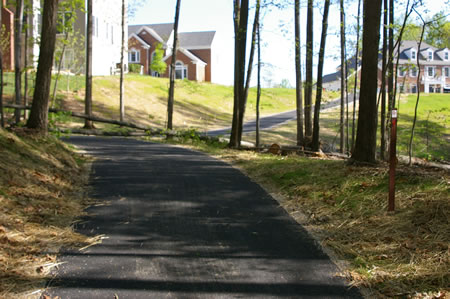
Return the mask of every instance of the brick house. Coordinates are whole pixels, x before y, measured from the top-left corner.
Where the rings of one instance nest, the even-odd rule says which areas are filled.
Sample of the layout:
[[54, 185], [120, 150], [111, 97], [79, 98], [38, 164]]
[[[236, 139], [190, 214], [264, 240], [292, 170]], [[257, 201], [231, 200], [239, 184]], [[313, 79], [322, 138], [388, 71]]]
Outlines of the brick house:
[[[450, 50], [446, 48], [440, 49], [434, 47], [422, 41], [419, 54], [418, 42], [414, 41], [402, 41], [400, 48], [400, 53], [398, 62], [397, 85], [399, 90], [404, 93], [417, 93], [417, 77], [420, 76], [419, 84], [420, 91], [426, 93], [435, 93], [450, 92]], [[323, 76], [324, 88], [330, 90], [340, 90], [340, 75], [338, 66], [337, 72]], [[378, 66], [378, 86], [381, 87], [382, 66], [380, 54]], [[419, 57], [420, 69], [420, 75], [417, 66], [417, 57]], [[359, 83], [361, 78], [360, 65], [358, 71]], [[349, 64], [354, 68], [354, 57]], [[394, 59], [394, 64], [397, 63], [397, 55]], [[394, 53], [398, 53], [397, 49], [395, 49]]]
[[[204, 32], [183, 32], [178, 34], [178, 38], [179, 44], [175, 69], [175, 74], [177, 79], [187, 79], [202, 82], [202, 81], [211, 82], [213, 79], [213, 65], [214, 43], [215, 31], [206, 31]], [[143, 70], [142, 73], [154, 76], [169, 77], [169, 67], [164, 74], [158, 74], [150, 69], [150, 65], [154, 55], [154, 51], [158, 43], [162, 44], [164, 51], [164, 56], [163, 60], [168, 66], [171, 62], [171, 58], [173, 42], [173, 22], [166, 24], [159, 24], [137, 25], [128, 26], [129, 39], [128, 43], [129, 56], [129, 64], [140, 64]]]
[[[450, 88], [450, 50], [446, 48], [438, 49], [426, 43], [422, 42], [419, 54], [418, 42], [414, 41], [403, 41], [400, 48], [399, 64], [397, 78], [399, 88], [405, 92], [409, 92], [413, 93], [417, 92], [417, 76], [420, 76], [419, 87], [421, 92], [430, 93], [440, 93]], [[419, 57], [420, 69], [420, 75], [417, 67], [417, 57]]]

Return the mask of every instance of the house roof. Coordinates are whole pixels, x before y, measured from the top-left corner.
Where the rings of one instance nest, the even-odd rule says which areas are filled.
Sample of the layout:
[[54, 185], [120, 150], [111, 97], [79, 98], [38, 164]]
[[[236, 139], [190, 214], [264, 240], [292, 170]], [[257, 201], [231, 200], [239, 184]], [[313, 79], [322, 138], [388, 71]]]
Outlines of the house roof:
[[144, 27], [145, 28], [146, 27], [151, 29], [158, 34], [161, 39], [165, 42], [167, 42], [173, 30], [174, 23], [164, 23], [162, 24], [150, 24], [130, 25], [128, 27], [128, 34], [130, 35], [133, 33], [137, 33], [137, 31]]
[[[444, 51], [449, 49], [439, 49], [430, 45], [423, 41], [420, 45], [420, 53], [419, 57], [421, 62], [420, 63], [424, 65], [449, 65], [450, 63], [449, 61], [445, 61], [443, 56]], [[411, 60], [409, 51], [412, 49], [418, 50], [419, 46], [419, 42], [411, 40], [407, 40], [401, 42], [400, 49], [399, 64], [402, 64], [414, 62], [415, 64], [415, 59]], [[433, 51], [433, 59], [428, 61], [428, 53], [429, 49]], [[397, 53], [397, 47], [394, 52]]]
[[191, 49], [210, 48], [211, 46], [216, 32], [214, 31], [204, 31], [202, 32], [183, 32], [178, 34], [179, 41], [180, 43], [180, 47], [182, 47], [186, 49]]
[[322, 78], [322, 83], [327, 83], [337, 81], [341, 80], [340, 79], [340, 72], [335, 72], [337, 73], [333, 73], [325, 75]]
[[150, 45], [145, 41], [139, 37], [139, 36], [134, 33], [133, 32], [130, 36], [129, 34], [129, 39], [131, 38], [135, 38], [140, 44], [141, 42], [142, 47], [147, 48], [145, 49], [149, 49], [152, 46]]

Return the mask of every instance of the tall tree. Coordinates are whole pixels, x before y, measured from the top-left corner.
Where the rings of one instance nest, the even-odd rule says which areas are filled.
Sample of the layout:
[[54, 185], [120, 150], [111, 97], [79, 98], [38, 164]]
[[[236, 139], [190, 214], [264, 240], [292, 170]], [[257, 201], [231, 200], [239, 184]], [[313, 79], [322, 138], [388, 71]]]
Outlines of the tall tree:
[[300, 146], [304, 144], [303, 111], [302, 85], [301, 63], [300, 28], [300, 0], [295, 0], [295, 53], [295, 60], [296, 82], [296, 104], [297, 126], [297, 145]]
[[[3, 101], [3, 83], [4, 85], [3, 78], [3, 51], [1, 43], [0, 46], [0, 124], [3, 129], [5, 126], [4, 120]], [[4, 36], [3, 35], [2, 17], [3, 1], [0, 1], [0, 37]]]
[[169, 96], [168, 97], [168, 106], [167, 129], [172, 130], [173, 128], [173, 111], [174, 99], [175, 77], [176, 69], [175, 69], [177, 49], [178, 37], [178, 28], [180, 8], [181, 0], [177, 0], [176, 5], [175, 17], [174, 26], [174, 36], [172, 54], [170, 74]]
[[356, 38], [356, 45], [355, 62], [355, 66], [356, 70], [355, 75], [354, 89], [353, 96], [353, 105], [352, 126], [352, 131], [351, 148], [351, 152], [353, 152], [355, 139], [356, 128], [355, 124], [356, 120], [356, 107], [357, 93], [358, 79], [359, 57], [359, 53], [360, 47], [359, 49], [360, 35], [360, 16], [361, 0], [358, 0], [357, 17], [357, 24], [356, 31], [357, 29]]
[[240, 146], [239, 131], [240, 126], [239, 122], [241, 113], [244, 113], [241, 110], [242, 102], [244, 98], [245, 88], [245, 70], [246, 52], [247, 32], [248, 20], [249, 0], [234, 0], [234, 7], [235, 41], [234, 85], [234, 96], [233, 119], [232, 127], [229, 146], [235, 148]]
[[257, 88], [256, 109], [256, 140], [255, 144], [258, 149], [260, 145], [260, 109], [261, 87], [261, 47], [260, 28], [261, 30], [260, 22], [258, 22], [257, 33], [257, 51], [258, 55], [257, 70]]
[[[87, 12], [86, 45], [86, 72], [85, 95], [85, 114], [92, 117], [92, 47], [93, 25], [93, 0], [87, 0]], [[84, 128], [91, 129], [94, 127], [92, 120], [85, 119], [85, 123]]]
[[322, 81], [326, 42], [328, 25], [328, 16], [329, 12], [330, 0], [325, 0], [324, 4], [324, 8], [322, 24], [322, 30], [320, 46], [319, 53], [319, 59], [317, 76], [317, 80], [316, 99], [314, 109], [314, 123], [312, 139], [312, 150], [319, 151], [320, 147], [319, 142], [319, 134], [320, 126], [319, 128], [320, 113], [322, 94]]
[[388, 0], [383, 0], [383, 34], [382, 57], [382, 66], [381, 89], [381, 103], [380, 126], [380, 134], [381, 138], [380, 143], [380, 157], [383, 161], [385, 158], [386, 140], [385, 136], [386, 136], [385, 124], [386, 120], [386, 79], [387, 65], [386, 65], [388, 52], [387, 54], [388, 40], [387, 32], [388, 20]]
[[56, 38], [56, 29], [58, 6], [59, 0], [44, 0], [42, 23], [42, 27], [40, 47], [39, 59], [36, 77], [35, 89], [33, 97], [32, 109], [27, 124], [27, 128], [32, 128], [42, 132], [47, 132], [48, 114], [48, 107], [51, 79], [51, 73], [55, 46]]
[[362, 69], [360, 99], [360, 106], [358, 114], [358, 126], [354, 152], [352, 155], [352, 159], [359, 162], [376, 163], [376, 141], [377, 119], [377, 83], [378, 55], [381, 8], [382, 0], [364, 0], [363, 9], [363, 38], [362, 61]]
[[341, 96], [340, 103], [340, 153], [344, 153], [345, 149], [345, 145], [344, 140], [345, 140], [344, 127], [344, 123], [345, 119], [344, 116], [345, 107], [344, 109], [346, 86], [346, 75], [347, 73], [346, 68], [345, 45], [346, 47], [345, 34], [345, 20], [344, 1], [340, 0], [340, 36], [341, 58], [341, 66], [340, 71], [341, 83], [340, 94]]
[[[31, 26], [29, 26], [29, 14], [30, 8], [28, 3], [25, 3], [24, 10], [24, 29], [25, 33], [24, 40], [24, 89], [23, 102], [24, 106], [28, 106], [28, 73], [29, 43], [29, 32], [31, 28]], [[27, 118], [28, 114], [28, 110], [24, 108], [23, 116], [25, 121]]]
[[243, 97], [240, 103], [240, 109], [239, 107], [240, 114], [239, 118], [238, 137], [239, 143], [242, 139], [242, 135], [246, 105], [248, 97], [248, 94], [253, 66], [254, 53], [255, 51], [256, 37], [259, 20], [260, 6], [260, 0], [256, 0], [256, 4], [254, 21], [252, 31], [251, 45], [248, 64], [247, 70], [247, 74], [245, 84]]
[[[23, 0], [16, 0], [16, 10], [14, 16], [14, 60], [15, 82], [15, 101], [16, 105], [22, 105], [21, 96], [22, 83], [21, 80], [22, 71], [21, 64], [21, 60], [22, 46], [21, 44], [22, 40], [23, 20], [23, 16], [24, 4]], [[21, 109], [16, 109], [14, 114], [16, 123], [20, 122], [21, 113]]]
[[306, 63], [305, 94], [305, 104], [304, 108], [305, 122], [305, 134], [309, 139], [312, 135], [312, 98], [313, 76], [313, 35], [314, 37], [313, 19], [314, 13], [313, 0], [308, 0], [307, 10], [306, 47]]
[[124, 66], [125, 44], [125, 40], [126, 12], [125, 0], [122, 0], [121, 17], [121, 44], [120, 65], [120, 85], [119, 89], [120, 95], [119, 94], [120, 108], [120, 121], [124, 121], [125, 112], [124, 105]]

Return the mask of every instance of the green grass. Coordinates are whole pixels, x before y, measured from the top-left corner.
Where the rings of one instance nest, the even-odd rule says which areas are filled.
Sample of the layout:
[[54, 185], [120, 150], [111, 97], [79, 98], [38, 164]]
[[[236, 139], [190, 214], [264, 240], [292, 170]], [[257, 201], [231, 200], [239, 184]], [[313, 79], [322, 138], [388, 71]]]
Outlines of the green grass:
[[[193, 128], [203, 131], [224, 127], [229, 127], [231, 124], [233, 104], [233, 87], [207, 83], [201, 83], [184, 80], [177, 80], [175, 92], [174, 125], [175, 129], [188, 129]], [[125, 78], [125, 120], [157, 128], [164, 128], [166, 124], [167, 101], [169, 81], [165, 78], [158, 78], [133, 74], [127, 74]], [[93, 79], [93, 113], [98, 116], [115, 119], [119, 119], [119, 76], [100, 76]], [[62, 75], [59, 80], [56, 107], [78, 112], [84, 112], [84, 76], [72, 76]], [[271, 88], [273, 89], [263, 89], [260, 108], [261, 115], [268, 115], [288, 110], [295, 109], [295, 89]], [[256, 118], [256, 88], [250, 88], [245, 119], [250, 120]], [[8, 101], [13, 96], [14, 73], [6, 73], [5, 78], [6, 85], [5, 92]], [[335, 97], [336, 93], [324, 93], [325, 101]], [[84, 122], [76, 120], [70, 126], [78, 126]], [[32, 86], [34, 75], [30, 74], [30, 86]], [[101, 129], [108, 125], [98, 124]]]
[[[450, 94], [421, 94], [413, 144], [413, 156], [431, 160], [439, 160], [450, 161]], [[399, 109], [399, 117], [397, 135], [397, 151], [399, 155], [408, 155], [408, 147], [410, 138], [416, 100], [416, 95], [403, 96], [400, 102]], [[338, 149], [339, 145], [339, 123], [340, 116], [339, 107], [325, 112], [321, 112], [320, 127], [321, 141], [327, 148]], [[263, 131], [261, 135], [262, 144], [267, 144], [278, 143], [284, 145], [294, 145], [296, 142], [296, 121], [291, 121], [281, 126]], [[254, 142], [255, 138], [255, 133], [249, 133], [242, 138], [246, 141]], [[378, 136], [377, 139], [379, 144], [380, 137], [379, 128], [377, 132]], [[351, 120], [349, 132], [351, 136]], [[350, 110], [350, 118], [352, 113]]]
[[[450, 94], [421, 94], [418, 108], [418, 112], [413, 145], [413, 150], [414, 156], [422, 158], [443, 160], [450, 161]], [[400, 154], [407, 154], [414, 114], [416, 99], [416, 95], [410, 95], [401, 99], [399, 106], [398, 135], [398, 150]]]

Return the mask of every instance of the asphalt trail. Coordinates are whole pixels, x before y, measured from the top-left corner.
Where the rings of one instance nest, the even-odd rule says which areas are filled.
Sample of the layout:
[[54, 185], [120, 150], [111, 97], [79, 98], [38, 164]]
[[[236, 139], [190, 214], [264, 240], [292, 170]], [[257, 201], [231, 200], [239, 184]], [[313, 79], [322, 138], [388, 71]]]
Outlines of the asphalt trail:
[[121, 138], [74, 137], [67, 140], [87, 151], [96, 158], [91, 177], [90, 196], [102, 204], [88, 208], [89, 216], [76, 225], [77, 232], [92, 235], [105, 234], [108, 238], [84, 251], [66, 249], [62, 253], [63, 264], [48, 289], [49, 295], [64, 298], [141, 298], [361, 298], [357, 289], [348, 287], [344, 281], [336, 275], [337, 268], [304, 231], [263, 189], [237, 170], [224, 163], [204, 154], [177, 147]]
[[[265, 130], [273, 128], [291, 120], [296, 120], [296, 110], [288, 111], [260, 118], [260, 130]], [[208, 136], [229, 136], [231, 128], [225, 128], [223, 129], [212, 130], [205, 133]], [[256, 130], [256, 119], [248, 122], [244, 123], [243, 129], [243, 133], [247, 133], [252, 132]], [[336, 99], [329, 102], [321, 104], [321, 111], [336, 107], [340, 105], [340, 99]], [[349, 93], [349, 104], [353, 102], [353, 95]]]

